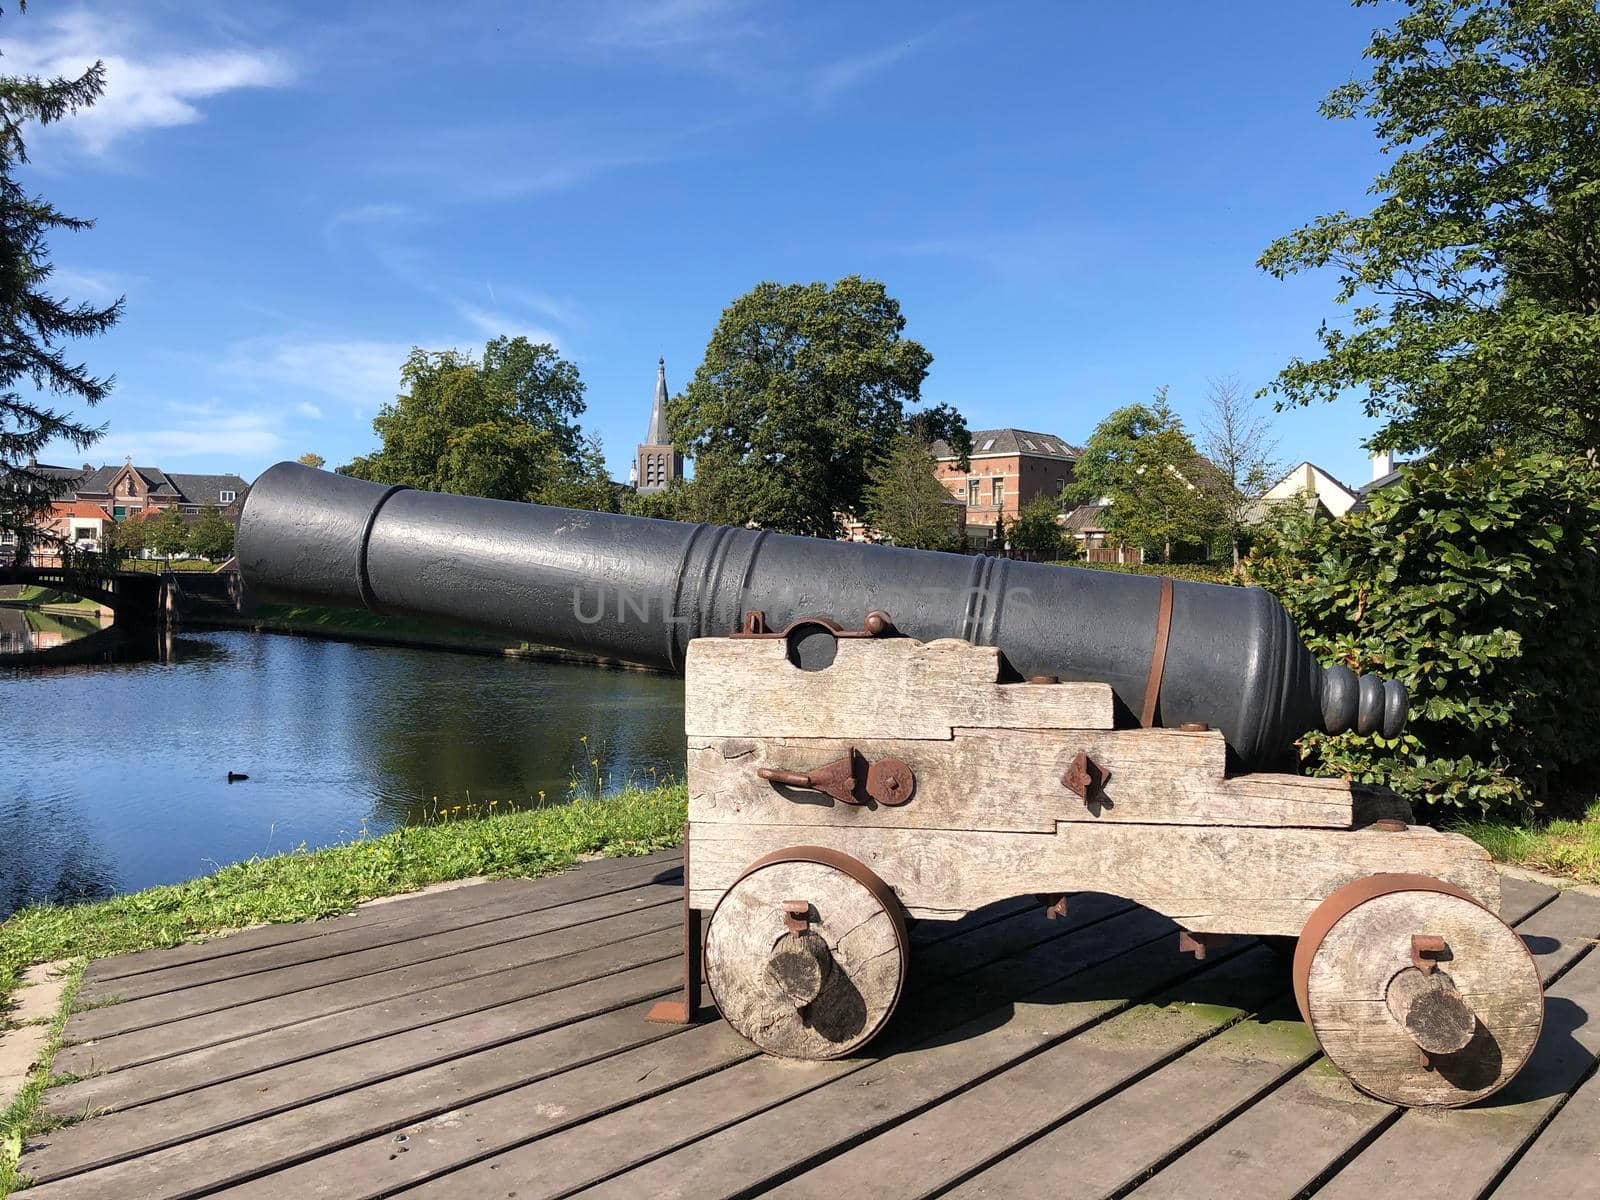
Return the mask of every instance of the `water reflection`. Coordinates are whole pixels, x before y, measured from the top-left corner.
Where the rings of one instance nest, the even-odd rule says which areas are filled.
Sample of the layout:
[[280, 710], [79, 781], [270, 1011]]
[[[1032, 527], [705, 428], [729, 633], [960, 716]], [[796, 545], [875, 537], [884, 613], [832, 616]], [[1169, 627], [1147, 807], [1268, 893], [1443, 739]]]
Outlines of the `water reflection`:
[[110, 620], [97, 615], [71, 614], [0, 605], [0, 654], [18, 654], [51, 650], [110, 627]]
[[[161, 661], [119, 662], [59, 669], [0, 672], [0, 915], [28, 898], [103, 894], [196, 876], [226, 862], [301, 845], [320, 845], [422, 819], [435, 808], [495, 801], [500, 807], [565, 799], [572, 776], [599, 770], [606, 785], [683, 774], [682, 693], [680, 681], [643, 673], [246, 633], [207, 632], [174, 638]], [[248, 782], [227, 784], [229, 769], [250, 775]]]

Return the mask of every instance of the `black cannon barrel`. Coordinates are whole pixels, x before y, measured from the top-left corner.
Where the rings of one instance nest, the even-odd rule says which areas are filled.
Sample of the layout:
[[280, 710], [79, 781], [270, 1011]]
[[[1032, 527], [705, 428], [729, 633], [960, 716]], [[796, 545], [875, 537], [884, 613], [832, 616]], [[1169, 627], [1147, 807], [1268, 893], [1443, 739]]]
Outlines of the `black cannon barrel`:
[[[1108, 683], [1130, 714], [1141, 713], [1157, 643], [1164, 588], [1159, 578], [785, 535], [734, 527], [691, 524], [409, 490], [281, 462], [260, 476], [248, 495], [238, 531], [237, 558], [247, 586], [268, 598], [433, 618], [510, 634], [519, 638], [681, 672], [690, 639], [738, 632], [745, 612], [759, 609], [774, 630], [814, 615], [856, 628], [870, 610], [888, 613], [897, 632], [923, 640], [954, 636], [998, 648], [1017, 677], [1047, 676]], [[1162, 726], [1201, 723], [1219, 729], [1242, 764], [1265, 764], [1314, 728], [1399, 734], [1408, 702], [1402, 685], [1316, 664], [1277, 599], [1261, 589], [1173, 581], [1155, 721]]]

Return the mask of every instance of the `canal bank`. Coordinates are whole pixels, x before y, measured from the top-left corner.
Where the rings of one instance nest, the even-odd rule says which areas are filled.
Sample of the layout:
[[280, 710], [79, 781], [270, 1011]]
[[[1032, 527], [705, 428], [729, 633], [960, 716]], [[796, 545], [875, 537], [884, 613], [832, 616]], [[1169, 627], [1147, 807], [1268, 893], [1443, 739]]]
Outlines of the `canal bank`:
[[169, 638], [164, 657], [45, 670], [0, 671], [0, 712], [9, 715], [0, 744], [0, 916], [32, 903], [93, 900], [199, 876], [226, 863], [342, 843], [494, 804], [496, 811], [554, 805], [684, 777], [682, 684], [671, 676], [582, 665], [339, 640], [190, 627]]
[[195, 604], [185, 611], [184, 624], [194, 628], [233, 629], [390, 646], [605, 667], [635, 671], [656, 672], [623, 660], [514, 641], [481, 631], [403, 617], [390, 617], [359, 610], [264, 604], [246, 612], [232, 612], [220, 606]]

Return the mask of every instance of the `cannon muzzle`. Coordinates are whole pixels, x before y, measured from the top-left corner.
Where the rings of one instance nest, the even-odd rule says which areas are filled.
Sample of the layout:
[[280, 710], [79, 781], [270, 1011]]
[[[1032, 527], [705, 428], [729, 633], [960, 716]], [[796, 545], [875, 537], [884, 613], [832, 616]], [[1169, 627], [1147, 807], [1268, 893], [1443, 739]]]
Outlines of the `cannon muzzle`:
[[1312, 729], [1399, 735], [1408, 700], [1402, 684], [1317, 665], [1278, 600], [1262, 590], [786, 535], [735, 527], [691, 524], [411, 490], [358, 480], [286, 462], [270, 468], [252, 486], [241, 519], [235, 552], [246, 583], [262, 597], [428, 618], [681, 672], [690, 639], [739, 632], [745, 612], [760, 611], [775, 630], [815, 615], [855, 628], [872, 609], [889, 614], [896, 632], [925, 641], [950, 636], [997, 647], [1016, 676], [1109, 683], [1128, 714], [1165, 727], [1199, 723], [1221, 730], [1241, 765], [1265, 765]]

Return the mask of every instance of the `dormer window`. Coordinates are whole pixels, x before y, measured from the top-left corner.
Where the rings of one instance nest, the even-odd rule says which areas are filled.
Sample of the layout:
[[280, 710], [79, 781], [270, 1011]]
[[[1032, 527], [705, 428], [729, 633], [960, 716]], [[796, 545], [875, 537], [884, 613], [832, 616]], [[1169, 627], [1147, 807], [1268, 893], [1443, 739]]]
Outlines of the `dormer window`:
[[236, 494], [234, 490], [222, 490], [220, 493], [220, 502], [224, 504], [230, 503], [235, 500]]

